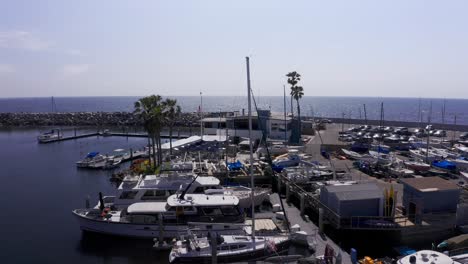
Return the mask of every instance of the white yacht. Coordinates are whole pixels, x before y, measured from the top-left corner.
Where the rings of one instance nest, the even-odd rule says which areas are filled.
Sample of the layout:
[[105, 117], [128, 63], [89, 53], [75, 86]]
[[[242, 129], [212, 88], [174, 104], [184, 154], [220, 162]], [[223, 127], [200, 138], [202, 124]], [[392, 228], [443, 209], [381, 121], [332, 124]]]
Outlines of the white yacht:
[[[217, 260], [223, 263], [227, 262], [254, 261], [261, 260], [273, 256], [277, 256], [288, 252], [290, 241], [288, 236], [280, 235], [264, 237], [265, 236], [256, 236], [253, 241], [251, 236], [229, 235], [220, 235], [215, 238], [217, 241]], [[173, 247], [169, 256], [170, 263], [210, 263], [212, 259], [212, 248], [208, 237], [200, 237], [190, 234], [186, 240], [178, 240]]]
[[94, 168], [99, 166], [100, 168], [100, 165], [104, 166], [107, 160], [107, 158], [99, 153], [100, 152], [89, 152], [83, 160], [76, 162], [77, 167], [82, 168]]
[[79, 209], [73, 210], [73, 214], [78, 220], [81, 230], [86, 231], [104, 234], [140, 238], [149, 238], [160, 237], [165, 239], [177, 237], [186, 232], [190, 225], [194, 224], [198, 227], [196, 231], [197, 235], [207, 235], [208, 231], [215, 231], [221, 234], [242, 234], [245, 232], [243, 226], [244, 220], [244, 215], [238, 207], [239, 199], [234, 196], [217, 195], [213, 196], [202, 194], [182, 194], [180, 195], [173, 195], [168, 198], [166, 202], [155, 202], [135, 203], [122, 210], [112, 210], [106, 207], [87, 209]]
[[[190, 194], [223, 195], [229, 195], [236, 196], [239, 200], [239, 208], [248, 208], [251, 204], [250, 198], [251, 188], [241, 186], [231, 187], [222, 187], [218, 178], [210, 176], [196, 176], [191, 173], [186, 173], [170, 172], [166, 174], [139, 176], [126, 176], [118, 188], [116, 196], [106, 196], [103, 198], [105, 206], [114, 208], [123, 209], [134, 203], [141, 202], [145, 202], [166, 201], [169, 196], [186, 189], [186, 193]], [[255, 206], [261, 205], [263, 201], [267, 200], [270, 190], [266, 189], [256, 189], [254, 197]], [[99, 208], [100, 204], [99, 202], [95, 208]]]

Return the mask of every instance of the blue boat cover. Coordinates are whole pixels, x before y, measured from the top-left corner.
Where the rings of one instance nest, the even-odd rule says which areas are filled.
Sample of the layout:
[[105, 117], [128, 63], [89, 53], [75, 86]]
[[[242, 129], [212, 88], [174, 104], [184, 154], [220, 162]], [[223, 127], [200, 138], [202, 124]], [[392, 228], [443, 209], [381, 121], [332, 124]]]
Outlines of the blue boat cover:
[[227, 166], [230, 171], [234, 171], [239, 170], [244, 167], [243, 166], [242, 164], [238, 159], [236, 162], [228, 163], [227, 162]]
[[456, 165], [453, 163], [446, 160], [441, 160], [443, 161], [433, 161], [432, 164], [433, 166], [444, 169], [449, 170], [454, 170], [456, 169]]
[[91, 152], [89, 153], [88, 153], [86, 157], [91, 158], [92, 158], [99, 154], [99, 152]]

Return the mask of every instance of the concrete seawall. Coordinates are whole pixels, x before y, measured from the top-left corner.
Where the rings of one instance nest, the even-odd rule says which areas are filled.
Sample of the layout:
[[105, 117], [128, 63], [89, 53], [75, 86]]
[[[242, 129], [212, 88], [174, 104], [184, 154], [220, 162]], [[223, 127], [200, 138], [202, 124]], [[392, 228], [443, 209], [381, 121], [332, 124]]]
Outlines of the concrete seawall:
[[[132, 113], [128, 112], [71, 112], [69, 113], [0, 113], [0, 127], [14, 127], [37, 126], [142, 126], [142, 122]], [[174, 126], [198, 126], [199, 115], [195, 113], [182, 113], [179, 118], [175, 122]]]

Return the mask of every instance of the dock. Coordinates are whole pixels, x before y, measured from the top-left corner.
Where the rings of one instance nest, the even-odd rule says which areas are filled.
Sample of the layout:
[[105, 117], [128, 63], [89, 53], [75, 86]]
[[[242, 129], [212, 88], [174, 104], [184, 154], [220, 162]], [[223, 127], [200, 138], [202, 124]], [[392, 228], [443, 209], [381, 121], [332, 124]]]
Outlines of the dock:
[[301, 231], [305, 231], [308, 234], [314, 236], [315, 243], [315, 256], [323, 256], [325, 253], [325, 247], [328, 245], [334, 249], [335, 255], [340, 253], [342, 257], [342, 264], [352, 264], [350, 255], [346, 251], [342, 249], [331, 239], [325, 234], [319, 232], [319, 227], [314, 224], [313, 222], [302, 216], [300, 210], [293, 205], [288, 203], [285, 198], [281, 200], [283, 200], [284, 210], [288, 219], [290, 226], [299, 225]]
[[[118, 137], [127, 137], [145, 138], [149, 136], [145, 133], [125, 133], [111, 132], [107, 133], [97, 132], [83, 134], [77, 135], [75, 131], [75, 133], [73, 136], [68, 136], [49, 140], [40, 142], [39, 143], [43, 144], [73, 140], [78, 139], [98, 136], [107, 137], [113, 136]], [[173, 133], [172, 138], [177, 139], [177, 138], [182, 139], [189, 138], [190, 136], [191, 135], [183, 134], [174, 134]], [[170, 138], [170, 137], [169, 133], [161, 133], [161, 138]]]

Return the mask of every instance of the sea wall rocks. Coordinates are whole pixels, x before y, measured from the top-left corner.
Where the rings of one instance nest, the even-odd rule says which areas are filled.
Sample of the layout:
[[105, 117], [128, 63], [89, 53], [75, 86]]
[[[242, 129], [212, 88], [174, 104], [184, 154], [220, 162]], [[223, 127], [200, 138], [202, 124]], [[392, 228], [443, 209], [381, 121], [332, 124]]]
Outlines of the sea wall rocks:
[[[70, 112], [68, 113], [0, 113], [0, 127], [36, 126], [141, 126], [142, 122], [133, 113], [127, 112]], [[175, 122], [175, 126], [196, 126], [199, 121], [199, 115], [196, 113], [182, 113], [179, 118]]]

